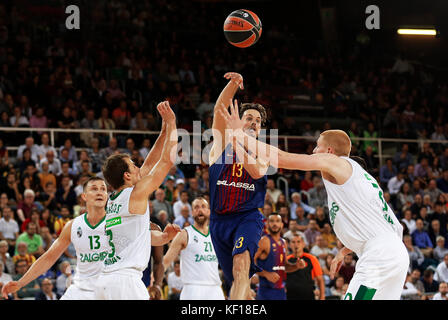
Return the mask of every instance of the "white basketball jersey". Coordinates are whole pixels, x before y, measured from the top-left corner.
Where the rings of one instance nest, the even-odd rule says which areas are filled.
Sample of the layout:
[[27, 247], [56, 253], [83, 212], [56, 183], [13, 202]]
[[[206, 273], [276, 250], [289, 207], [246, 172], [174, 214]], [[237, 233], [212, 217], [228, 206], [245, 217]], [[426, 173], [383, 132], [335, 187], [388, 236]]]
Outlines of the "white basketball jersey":
[[184, 284], [211, 285], [221, 285], [218, 269], [218, 261], [212, 243], [210, 232], [206, 235], [205, 235], [200, 232], [193, 226], [189, 226], [185, 228], [188, 234], [188, 242], [186, 248], [181, 251], [180, 256], [181, 279]]
[[394, 213], [384, 199], [384, 194], [382, 190], [375, 179], [368, 173], [355, 161], [347, 157], [340, 157], [346, 160], [351, 164], [353, 171], [351, 176], [344, 184], [340, 185], [334, 184], [327, 180], [323, 179], [327, 191], [330, 220], [336, 235], [346, 247], [355, 252], [359, 256], [362, 252], [363, 245], [369, 240], [375, 237], [383, 234], [392, 233], [396, 234], [401, 241], [402, 238], [403, 228], [396, 217]]
[[102, 270], [104, 265], [104, 261], [108, 253], [108, 242], [104, 233], [105, 221], [105, 217], [95, 226], [90, 225], [87, 219], [87, 213], [74, 218], [71, 228], [71, 241], [76, 251], [77, 261], [76, 269], [74, 277], [74, 281], [75, 285], [84, 290], [94, 290], [93, 282]]
[[107, 257], [104, 262], [104, 272], [109, 272], [126, 269], [135, 269], [141, 272], [147, 268], [150, 257], [151, 249], [150, 216], [149, 215], [149, 205], [145, 214], [141, 215], [133, 214], [129, 214], [129, 205], [130, 197], [133, 187], [128, 187], [117, 193], [112, 194], [109, 198], [106, 209], [106, 220], [105, 229], [107, 238], [109, 242], [109, 252]]

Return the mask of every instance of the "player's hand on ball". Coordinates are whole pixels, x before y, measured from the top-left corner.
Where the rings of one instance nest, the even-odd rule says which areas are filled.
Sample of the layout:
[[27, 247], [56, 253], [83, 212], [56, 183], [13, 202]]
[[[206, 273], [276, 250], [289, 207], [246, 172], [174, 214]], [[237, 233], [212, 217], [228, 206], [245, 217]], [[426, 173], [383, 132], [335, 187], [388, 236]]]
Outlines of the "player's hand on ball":
[[175, 121], [176, 118], [174, 113], [170, 106], [169, 102], [167, 101], [163, 101], [157, 105], [157, 109], [162, 118], [165, 122]]
[[224, 75], [224, 79], [225, 78], [234, 82], [238, 85], [241, 90], [245, 89], [244, 88], [243, 82], [243, 78], [241, 74], [234, 72], [228, 72]]

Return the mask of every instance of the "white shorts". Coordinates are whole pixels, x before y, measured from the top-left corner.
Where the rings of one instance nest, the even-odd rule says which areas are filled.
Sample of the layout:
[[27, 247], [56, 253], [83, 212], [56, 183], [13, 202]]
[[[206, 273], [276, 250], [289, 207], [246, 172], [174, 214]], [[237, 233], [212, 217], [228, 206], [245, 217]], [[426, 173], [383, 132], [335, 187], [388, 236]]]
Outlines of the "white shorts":
[[180, 296], [180, 300], [223, 300], [225, 299], [223, 291], [220, 285], [201, 285], [185, 284], [182, 289]]
[[350, 282], [344, 300], [399, 300], [404, 286], [409, 265], [409, 256], [403, 242], [394, 234], [388, 235], [381, 235], [370, 240], [364, 245], [362, 254], [356, 264], [355, 272]]
[[75, 284], [71, 284], [60, 299], [61, 300], [95, 300], [95, 292], [92, 290], [85, 290], [80, 288]]
[[106, 273], [101, 274], [96, 282], [95, 299], [100, 300], [149, 300], [149, 294], [147, 289], [142, 280], [142, 274], [138, 275], [137, 273], [121, 273], [121, 270], [120, 273], [116, 272]]

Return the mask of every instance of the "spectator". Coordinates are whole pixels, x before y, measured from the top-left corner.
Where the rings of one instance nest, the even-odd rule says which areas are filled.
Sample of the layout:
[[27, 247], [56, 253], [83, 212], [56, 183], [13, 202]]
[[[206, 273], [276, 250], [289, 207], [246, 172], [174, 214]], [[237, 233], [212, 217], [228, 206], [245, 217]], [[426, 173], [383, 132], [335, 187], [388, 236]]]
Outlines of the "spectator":
[[[92, 109], [88, 109], [86, 112], [85, 117], [81, 120], [80, 124], [80, 128], [85, 129], [98, 129], [98, 123], [95, 119], [95, 111]], [[90, 146], [92, 140], [94, 136], [93, 132], [88, 131], [90, 132], [81, 132], [80, 134], [80, 138], [84, 143], [85, 145]]]
[[396, 176], [392, 177], [387, 184], [387, 189], [388, 189], [391, 196], [395, 196], [400, 192], [402, 185], [405, 183], [404, 178], [404, 173], [399, 171]]
[[448, 169], [444, 169], [443, 173], [442, 171], [442, 176], [436, 179], [438, 189], [439, 189], [444, 193], [448, 193]]
[[13, 215], [14, 215], [12, 209], [9, 207], [5, 207], [2, 212], [3, 216], [0, 220], [0, 240], [5, 240], [10, 248], [7, 250], [10, 252], [10, 256], [14, 254], [14, 249], [16, 244], [16, 240], [19, 235], [19, 227], [18, 222], [14, 220]]
[[318, 207], [327, 207], [327, 194], [325, 189], [321, 178], [317, 176], [316, 176], [314, 177], [313, 178], [313, 185], [314, 187], [308, 190], [309, 197], [308, 202], [310, 206], [315, 208]]
[[[39, 290], [40, 288], [37, 279], [33, 280], [13, 294], [15, 300], [24, 299], [30, 300], [34, 300], [34, 298], [36, 294]], [[18, 260], [16, 263], [16, 275], [12, 277], [14, 281], [18, 281], [26, 272], [28, 269], [30, 265], [24, 260]]]
[[337, 242], [337, 238], [333, 231], [332, 231], [331, 227], [329, 223], [325, 223], [325, 224], [321, 231], [321, 235], [325, 241], [327, 245], [327, 246], [330, 250], [336, 247]]
[[404, 300], [421, 300], [422, 295], [422, 291], [418, 290], [412, 282], [411, 280], [411, 276], [408, 272], [406, 279], [403, 290], [401, 294], [401, 299]]
[[29, 265], [33, 264], [36, 260], [36, 257], [28, 252], [28, 244], [25, 242], [19, 242], [21, 243], [17, 243], [16, 248], [17, 248], [17, 252], [12, 258], [14, 264], [15, 264], [20, 260], [25, 260], [28, 264]]
[[318, 230], [318, 226], [316, 220], [314, 219], [310, 219], [308, 227], [304, 233], [308, 243], [309, 243], [310, 247], [314, 246], [316, 244], [316, 240], [317, 236], [321, 235], [320, 231]]
[[423, 294], [425, 291], [424, 285], [420, 278], [421, 278], [421, 272], [419, 269], [416, 269], [412, 270], [409, 280], [409, 282], [413, 284], [415, 288], [421, 292]]
[[99, 139], [97, 138], [92, 138], [91, 140], [91, 144], [90, 145], [91, 147], [88, 151], [88, 158], [91, 160], [92, 168], [93, 173], [97, 173], [101, 171], [101, 169], [102, 165], [105, 160], [104, 155], [101, 151], [99, 147]]
[[61, 297], [61, 295], [53, 291], [54, 286], [52, 280], [49, 278], [44, 278], [41, 283], [41, 290], [36, 294], [35, 299], [36, 300], [59, 300]]
[[[168, 202], [172, 203], [174, 202], [173, 200], [174, 196], [175, 186], [174, 187], [175, 180], [174, 176], [168, 175], [164, 183], [165, 194], [165, 198]], [[187, 192], [187, 196], [188, 198], [188, 194]]]
[[192, 213], [192, 209], [190, 204], [188, 201], [188, 193], [187, 191], [183, 191], [180, 195], [180, 200], [176, 201], [173, 206], [174, 219], [176, 219], [180, 217], [181, 215], [181, 208], [187, 206], [189, 210], [189, 214], [191, 215]]
[[439, 289], [437, 293], [434, 295], [432, 300], [448, 300], [448, 284], [445, 282], [441, 282], [439, 285]]
[[316, 244], [311, 248], [310, 253], [317, 257], [322, 268], [325, 266], [326, 257], [330, 252], [330, 250], [327, 245], [326, 240], [321, 236], [323, 235], [318, 235], [316, 238]]
[[431, 169], [429, 166], [428, 158], [424, 157], [423, 157], [415, 167], [414, 170], [414, 175], [416, 178], [431, 179], [433, 178]]
[[[31, 128], [48, 128], [48, 120], [44, 113], [44, 108], [42, 107], [38, 107], [35, 112], [31, 117], [29, 121], [29, 124]], [[43, 132], [38, 132], [38, 134], [41, 134]]]
[[[291, 241], [293, 237], [299, 235], [304, 239], [305, 243], [305, 247], [308, 247], [308, 242], [307, 244], [306, 239], [304, 233], [299, 230], [298, 225], [296, 220], [290, 220], [289, 225], [288, 231], [285, 234], [284, 232], [283, 238], [289, 240], [287, 241]], [[270, 213], [264, 216], [268, 217]]]
[[[326, 215], [323, 207], [319, 206], [318, 206], [314, 209], [316, 209], [315, 214], [315, 218], [320, 230], [322, 230], [327, 223], [330, 224], [330, 222], [328, 216], [329, 215]], [[330, 244], [330, 242], [326, 242], [328, 243], [329, 246]]]
[[16, 250], [15, 254], [18, 255], [18, 246], [21, 242], [25, 242], [27, 245], [28, 253], [35, 256], [37, 258], [44, 253], [42, 245], [43, 245], [42, 238], [37, 232], [37, 225], [33, 222], [29, 222], [27, 226], [26, 231], [19, 235], [16, 242]]
[[397, 175], [397, 170], [394, 166], [391, 158], [387, 158], [386, 160], [386, 164], [381, 167], [380, 172], [380, 181], [383, 186], [387, 186], [390, 179]]
[[48, 133], [44, 132], [41, 136], [41, 145], [39, 145], [40, 151], [41, 161], [42, 159], [42, 158], [46, 156], [48, 151], [52, 151], [53, 152], [53, 156], [57, 154], [57, 152], [55, 148], [48, 143], [50, 143], [50, 139]]
[[24, 200], [19, 202], [18, 206], [17, 207], [17, 214], [22, 224], [26, 219], [27, 219], [31, 217], [31, 211], [33, 208], [37, 208], [37, 206], [35, 202], [35, 193], [34, 191], [30, 189], [26, 189], [24, 192], [23, 197]]
[[46, 153], [44, 158], [40, 160], [39, 167], [39, 171], [43, 172], [42, 166], [44, 162], [48, 162], [49, 169], [48, 171], [56, 176], [60, 174], [62, 169], [61, 166], [61, 162], [57, 157], [56, 159], [55, 154], [52, 150], [48, 150]]
[[439, 222], [440, 229], [439, 233], [445, 236], [447, 232], [447, 224], [448, 222], [446, 209], [444, 204], [440, 202], [436, 202], [435, 205], [435, 209], [431, 216], [431, 220], [438, 220]]
[[433, 219], [430, 224], [429, 230], [428, 232], [431, 242], [431, 243], [436, 244], [436, 241], [437, 237], [441, 236], [444, 238], [446, 237], [446, 233], [441, 233], [440, 221], [437, 219]]
[[183, 287], [183, 285], [180, 274], [180, 263], [177, 259], [174, 263], [174, 267], [172, 272], [168, 273], [167, 277], [167, 281], [169, 289], [169, 300], [179, 300], [181, 291]]
[[433, 252], [434, 259], [436, 259], [439, 264], [443, 259], [444, 257], [448, 252], [448, 249], [445, 247], [446, 239], [445, 237], [439, 235], [436, 239], [436, 247]]
[[396, 168], [400, 171], [407, 168], [408, 166], [409, 165], [413, 163], [412, 155], [409, 152], [409, 146], [407, 143], [403, 143], [401, 151], [397, 152], [393, 158], [393, 162]]
[[412, 242], [412, 237], [409, 235], [404, 235], [403, 237], [403, 241], [408, 252], [410, 261], [409, 270], [414, 269], [422, 269], [422, 266], [425, 259], [424, 255], [422, 253], [418, 247], [413, 245]]
[[428, 258], [432, 255], [433, 247], [433, 245], [430, 239], [428, 234], [423, 228], [423, 220], [419, 218], [416, 221], [416, 230], [412, 233], [411, 234], [414, 245], [418, 247], [425, 257]]
[[12, 257], [8, 251], [9, 248], [8, 243], [6, 240], [0, 240], [0, 261], [3, 265], [2, 271], [11, 275], [15, 275], [15, 270], [14, 263]]
[[173, 201], [175, 202], [180, 200], [180, 195], [185, 189], [185, 181], [186, 180], [178, 178], [180, 179], [176, 179], [175, 184], [175, 188], [173, 196]]
[[289, 220], [290, 222], [289, 214], [289, 210], [287, 206], [286, 205], [282, 205], [279, 207], [278, 214], [281, 216], [283, 224], [283, 233], [284, 233], [288, 230], [289, 226]]
[[188, 184], [189, 186], [187, 192], [188, 190], [188, 201], [191, 203], [194, 199], [202, 196], [202, 192], [199, 190], [199, 186], [198, 179], [196, 178], [191, 178], [187, 181], [189, 182]]
[[30, 149], [26, 148], [23, 152], [23, 157], [18, 163], [18, 168], [21, 176], [22, 176], [24, 172], [29, 165], [31, 165], [35, 166], [36, 162], [35, 161], [31, 159], [31, 154]]
[[203, 96], [203, 101], [201, 102], [196, 110], [197, 114], [198, 114], [200, 119], [204, 119], [204, 115], [206, 114], [210, 114], [213, 112], [215, 103], [211, 102], [210, 97], [210, 95], [207, 91]]
[[54, 225], [54, 229], [57, 236], [59, 236], [62, 231], [62, 230], [66, 223], [68, 223], [70, 220], [70, 211], [68, 206], [66, 205], [62, 205], [60, 211], [60, 216], [55, 220]]
[[168, 213], [169, 220], [172, 221], [174, 220], [174, 215], [173, 210], [171, 204], [167, 201], [165, 199], [165, 191], [160, 188], [155, 191], [155, 200], [151, 201], [154, 207], [154, 215], [157, 215], [159, 211], [164, 210]]
[[141, 155], [145, 160], [151, 149], [151, 142], [149, 138], [144, 138], [142, 142], [141, 148], [139, 150], [140, 155]]
[[[363, 138], [376, 138], [378, 137], [378, 133], [375, 129], [374, 123], [370, 122], [368, 124], [367, 130], [364, 130], [363, 133]], [[372, 151], [376, 153], [377, 151], [377, 143], [372, 140], [364, 140], [363, 143], [363, 151], [366, 151], [367, 147], [372, 147]]]
[[22, 200], [22, 196], [19, 191], [18, 184], [18, 180], [17, 182], [16, 175], [12, 172], [8, 172], [5, 185], [0, 185], [1, 193], [6, 193], [7, 196], [10, 200], [10, 204], [16, 204], [20, 201]]
[[2, 260], [0, 260], [0, 283], [3, 283], [4, 285], [11, 281], [12, 281], [12, 276], [4, 271], [5, 270], [5, 266]]
[[17, 158], [19, 159], [23, 159], [24, 155], [23, 154], [26, 149], [27, 149], [31, 152], [31, 156], [30, 158], [36, 163], [38, 163], [42, 154], [42, 150], [39, 146], [34, 143], [34, 138], [32, 137], [28, 137], [25, 139], [25, 143], [24, 145], [20, 145], [17, 151]]
[[28, 118], [24, 115], [23, 115], [20, 107], [19, 106], [15, 106], [13, 110], [13, 114], [10, 118], [10, 125], [13, 127], [29, 127], [29, 122]]
[[427, 189], [424, 190], [425, 194], [427, 194], [430, 196], [431, 202], [435, 203], [442, 192], [437, 186], [437, 183], [435, 179], [431, 179], [429, 182]]
[[110, 155], [121, 152], [119, 148], [118, 150], [118, 146], [117, 139], [113, 137], [114, 138], [110, 138], [109, 142], [109, 146], [105, 148], [101, 149], [101, 151], [100, 151], [102, 154], [104, 159], [107, 159]]
[[68, 287], [70, 286], [73, 280], [72, 273], [72, 269], [69, 262], [68, 261], [64, 261], [59, 264], [59, 267], [60, 273], [56, 280], [56, 292], [61, 296], [63, 296]]
[[66, 138], [63, 145], [59, 149], [60, 154], [60, 158], [62, 158], [63, 151], [64, 149], [68, 150], [68, 157], [66, 157], [64, 161], [62, 162], [67, 161], [73, 166], [78, 160], [78, 158], [75, 146], [73, 146], [72, 141], [70, 138]]
[[344, 281], [344, 277], [340, 276], [338, 276], [334, 282], [334, 284], [331, 288], [331, 295], [340, 298], [338, 299], [343, 299], [345, 294], [344, 290], [343, 289]]
[[414, 197], [414, 202], [411, 204], [410, 209], [412, 213], [412, 217], [415, 219], [418, 217], [420, 212], [421, 208], [423, 208], [423, 198], [420, 194], [416, 194]]
[[429, 268], [427, 268], [423, 273], [423, 282], [425, 291], [425, 295], [426, 293], [428, 299], [432, 299], [433, 295], [438, 291], [439, 283], [435, 280], [434, 279], [434, 273], [433, 269]]
[[376, 177], [379, 173], [379, 162], [377, 158], [375, 156], [372, 146], [367, 146], [363, 152], [362, 157], [365, 161], [366, 162], [367, 170], [372, 176]]
[[325, 300], [325, 286], [323, 276], [322, 269], [317, 258], [309, 253], [304, 252], [305, 244], [304, 238], [299, 235], [295, 235], [289, 243], [292, 254], [287, 256], [287, 264], [297, 265], [301, 259], [305, 264], [305, 268], [299, 268], [295, 271], [291, 270], [287, 273], [286, 284], [287, 300], [315, 300], [314, 291], [314, 286], [316, 281], [320, 290], [320, 299]]
[[438, 281], [439, 283], [444, 282], [448, 282], [448, 252], [444, 257], [442, 262], [440, 262], [437, 266], [434, 276], [434, 280]]
[[412, 213], [410, 209], [406, 209], [404, 212], [403, 217], [404, 215], [403, 219], [400, 220], [405, 223], [408, 229], [411, 234], [416, 230], [416, 223], [414, 219], [412, 219]]
[[36, 225], [37, 226], [37, 230], [36, 230], [40, 235], [40, 228], [44, 226], [45, 226], [45, 224], [40, 218], [40, 213], [38, 209], [37, 208], [33, 208], [31, 211], [31, 216], [22, 223], [21, 227], [21, 231], [22, 233], [26, 231], [27, 226], [30, 222], [34, 222]]
[[306, 215], [315, 213], [316, 209], [310, 206], [303, 202], [302, 201], [300, 193], [296, 192], [291, 195], [292, 204], [291, 202], [290, 212], [291, 218], [292, 219], [297, 219], [298, 217], [296, 213], [296, 211], [297, 207], [301, 206], [306, 214]]
[[48, 182], [45, 187], [43, 192], [41, 192], [38, 200], [41, 202], [44, 207], [44, 209], [48, 209], [52, 212], [59, 210], [58, 205], [56, 199], [56, 186], [53, 182]]
[[62, 178], [60, 186], [56, 192], [55, 196], [58, 208], [62, 210], [62, 206], [65, 205], [67, 206], [71, 214], [73, 213], [73, 206], [75, 206], [77, 202], [77, 199], [76, 194], [73, 187], [72, 186], [71, 182], [70, 177], [66, 176], [62, 177]]
[[[192, 216], [190, 212], [191, 208], [186, 205], [185, 205], [181, 207], [180, 212], [180, 216], [178, 217], [174, 220], [174, 224], [175, 224], [181, 227], [182, 229], [189, 225], [193, 225], [194, 223], [194, 221]], [[188, 225], [185, 224], [187, 223]]]
[[121, 99], [119, 103], [119, 106], [113, 110], [112, 114], [112, 118], [115, 123], [117, 129], [128, 129], [130, 124], [131, 116], [130, 112], [127, 108], [127, 104], [126, 100], [122, 99]]
[[41, 165], [41, 172], [39, 173], [38, 174], [41, 189], [45, 189], [45, 186], [49, 183], [56, 185], [56, 175], [50, 172], [50, 169], [48, 161], [44, 161]]
[[87, 170], [88, 172], [92, 172], [92, 165], [90, 161], [89, 155], [87, 150], [81, 150], [79, 154], [79, 160], [74, 163], [73, 168], [74, 168], [74, 172], [78, 175], [80, 175], [83, 170], [82, 166], [83, 161], [87, 161], [88, 166]]
[[352, 278], [355, 271], [355, 268], [356, 262], [353, 257], [353, 254], [348, 254], [344, 256], [344, 259], [338, 272], [339, 276], [340, 274], [344, 279], [345, 283], [349, 283]]
[[313, 182], [311, 176], [312, 172], [311, 171], [307, 171], [306, 170], [305, 175], [300, 183], [300, 190], [307, 191], [314, 187]]

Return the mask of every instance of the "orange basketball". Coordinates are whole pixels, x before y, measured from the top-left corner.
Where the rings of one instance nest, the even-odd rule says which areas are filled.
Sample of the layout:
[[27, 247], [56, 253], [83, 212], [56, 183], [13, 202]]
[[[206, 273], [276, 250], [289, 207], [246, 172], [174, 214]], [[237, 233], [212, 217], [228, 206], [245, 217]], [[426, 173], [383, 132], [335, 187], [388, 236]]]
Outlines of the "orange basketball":
[[232, 12], [226, 19], [224, 23], [224, 34], [229, 43], [237, 47], [241, 48], [245, 48], [249, 47], [253, 45], [257, 42], [261, 35], [262, 31], [262, 26], [261, 21], [257, 15], [251, 11], [243, 9], [241, 9]]

